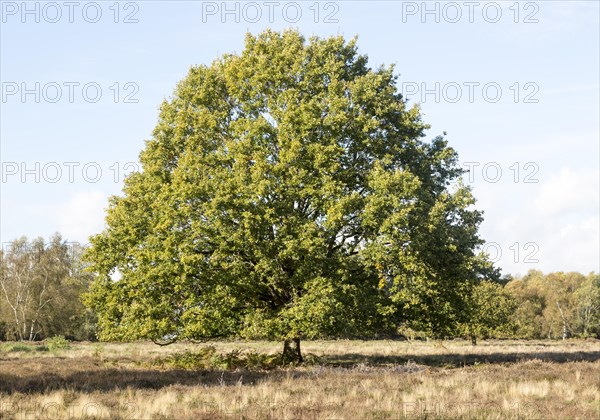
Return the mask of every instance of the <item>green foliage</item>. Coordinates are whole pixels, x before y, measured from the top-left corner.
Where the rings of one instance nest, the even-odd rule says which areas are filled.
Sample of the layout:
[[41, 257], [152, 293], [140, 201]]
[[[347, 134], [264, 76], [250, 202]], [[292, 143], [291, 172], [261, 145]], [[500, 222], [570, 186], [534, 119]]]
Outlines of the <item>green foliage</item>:
[[75, 244], [68, 244], [59, 234], [55, 234], [47, 244], [41, 237], [30, 241], [25, 237], [13, 241], [7, 249], [0, 251], [0, 327], [0, 337], [5, 339], [26, 340], [36, 340], [58, 334], [64, 335], [78, 339], [93, 339], [95, 316], [86, 309], [80, 299], [81, 295], [87, 288], [91, 277], [89, 273], [85, 273], [79, 257], [83, 248]]
[[55, 336], [53, 337], [45, 340], [46, 346], [47, 346], [49, 350], [53, 351], [58, 350], [64, 350], [69, 348], [70, 347], [68, 339], [67, 341], [64, 336]]
[[581, 284], [579, 288], [575, 291], [576, 313], [575, 328], [581, 337], [595, 337], [600, 338], [600, 274], [591, 273]]
[[491, 337], [500, 338], [504, 338], [511, 337], [514, 333], [515, 327], [511, 321], [511, 317], [517, 307], [515, 302], [501, 284], [489, 281], [482, 281], [474, 286], [470, 296], [468, 320], [463, 326], [464, 334], [468, 335], [475, 344], [477, 338], [482, 338], [486, 339]]
[[521, 278], [515, 278], [506, 285], [506, 290], [517, 305], [510, 321], [515, 324], [516, 328], [515, 336], [521, 338], [541, 338], [600, 337], [600, 282], [598, 274], [592, 273], [588, 277], [576, 272], [566, 273], [561, 272], [544, 274], [539, 271], [532, 270]]
[[102, 359], [104, 355], [105, 350], [104, 346], [100, 345], [96, 343], [96, 344], [93, 345], [93, 351], [92, 356], [96, 358]]
[[49, 350], [48, 346], [43, 345], [31, 344], [25, 343], [14, 342], [10, 343], [6, 343], [0, 344], [0, 352], [10, 353], [13, 352], [25, 352], [27, 353], [35, 351], [36, 352], [44, 352]]
[[169, 357], [155, 360], [153, 365], [166, 366], [189, 370], [200, 370], [207, 369], [230, 370], [240, 369], [257, 370], [267, 370], [282, 366], [281, 355], [275, 354], [265, 354], [252, 351], [247, 352], [243, 352], [239, 350], [234, 350], [221, 354], [216, 352], [215, 346], [207, 346], [195, 351], [191, 351], [170, 355]]
[[30, 352], [34, 350], [34, 346], [22, 343], [7, 343], [0, 346], [0, 347], [3, 351], [7, 353], [14, 352]]
[[[483, 242], [477, 235], [482, 213], [471, 209], [475, 201], [469, 189], [457, 181], [463, 172], [457, 164], [457, 155], [442, 136], [423, 141], [427, 128], [417, 106], [409, 107], [397, 91], [393, 67], [370, 69], [366, 56], [358, 54], [355, 40], [347, 42], [341, 37], [306, 39], [296, 31], [265, 31], [257, 36], [247, 35], [244, 50], [238, 55], [225, 55], [208, 66], [194, 66], [178, 85], [172, 98], [161, 105], [158, 123], [140, 158], [143, 171], [128, 176], [122, 196], [110, 198], [105, 231], [93, 237], [86, 257], [97, 276], [84, 300], [98, 315], [98, 335], [102, 340], [165, 339], [201, 339], [224, 336], [260, 337], [277, 339], [364, 336], [393, 331], [400, 323], [439, 337], [455, 331], [467, 314], [469, 284], [498, 274], [475, 250]], [[111, 277], [117, 270], [122, 278], [115, 282]]]

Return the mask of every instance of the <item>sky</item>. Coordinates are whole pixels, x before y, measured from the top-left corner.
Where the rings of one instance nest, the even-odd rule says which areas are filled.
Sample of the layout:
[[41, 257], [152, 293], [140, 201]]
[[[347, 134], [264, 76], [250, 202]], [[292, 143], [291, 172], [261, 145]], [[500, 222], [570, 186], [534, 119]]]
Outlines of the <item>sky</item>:
[[176, 85], [193, 65], [208, 64], [222, 54], [242, 51], [245, 32], [257, 33], [265, 29], [295, 28], [305, 35], [358, 37], [359, 52], [368, 55], [370, 67], [394, 64], [398, 87], [410, 104], [419, 103], [429, 125], [428, 139], [446, 131], [449, 144], [458, 151], [460, 166], [469, 170], [464, 183], [471, 185], [485, 218], [480, 230], [488, 254], [504, 274], [525, 274], [528, 270], [598, 272], [600, 263], [599, 205], [600, 111], [600, 10], [598, 1], [310, 1], [220, 2], [184, 1], [1, 1], [0, 27], [0, 240], [4, 246], [20, 236], [49, 238], [56, 231], [69, 241], [87, 244], [89, 236], [102, 231], [108, 197], [121, 192], [124, 176], [139, 168], [138, 156], [157, 121], [159, 103], [171, 96]]

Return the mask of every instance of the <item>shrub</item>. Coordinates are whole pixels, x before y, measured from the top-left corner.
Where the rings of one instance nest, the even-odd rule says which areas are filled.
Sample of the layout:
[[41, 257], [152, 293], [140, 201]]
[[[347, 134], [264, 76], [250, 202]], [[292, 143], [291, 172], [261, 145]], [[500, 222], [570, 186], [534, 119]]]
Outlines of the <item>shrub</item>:
[[272, 369], [281, 366], [281, 354], [265, 354], [254, 352], [243, 352], [240, 350], [234, 350], [222, 354], [218, 354], [214, 346], [209, 346], [193, 352], [189, 351], [172, 355], [164, 359], [158, 359], [154, 361], [154, 365], [191, 370], [208, 369], [228, 370], [243, 369], [257, 370]]
[[18, 352], [30, 352], [34, 350], [34, 346], [28, 344], [22, 343], [5, 343], [7, 344], [2, 345], [1, 349], [5, 352], [7, 353]]
[[69, 341], [64, 338], [66, 337], [62, 336], [55, 336], [46, 340], [46, 344], [49, 350], [53, 351], [57, 350], [61, 350], [68, 349], [69, 347]]

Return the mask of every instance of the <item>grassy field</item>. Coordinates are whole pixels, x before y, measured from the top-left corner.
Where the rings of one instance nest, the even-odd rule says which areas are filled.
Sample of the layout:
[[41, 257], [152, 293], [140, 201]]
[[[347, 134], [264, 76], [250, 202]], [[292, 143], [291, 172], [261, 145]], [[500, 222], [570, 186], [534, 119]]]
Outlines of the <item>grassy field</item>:
[[456, 418], [544, 418], [572, 418], [591, 419], [600, 418], [600, 341], [567, 341], [563, 342], [547, 341], [487, 341], [475, 346], [463, 341], [426, 342], [386, 341], [316, 341], [303, 343], [306, 364], [294, 367], [278, 367], [280, 343], [258, 342], [218, 342], [207, 344], [177, 343], [163, 348], [150, 343], [113, 344], [109, 343], [78, 343], [59, 350], [43, 344], [1, 343], [0, 348], [0, 419], [74, 418], [185, 419], [256, 418], [289, 419], [298, 418], [321, 419]]

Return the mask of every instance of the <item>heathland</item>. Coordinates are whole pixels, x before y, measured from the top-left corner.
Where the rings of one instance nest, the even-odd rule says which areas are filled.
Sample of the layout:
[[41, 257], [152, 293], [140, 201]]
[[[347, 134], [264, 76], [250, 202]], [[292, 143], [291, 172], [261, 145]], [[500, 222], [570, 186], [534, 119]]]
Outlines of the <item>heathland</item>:
[[280, 342], [219, 341], [208, 343], [178, 343], [162, 347], [147, 342], [125, 343], [3, 343], [0, 347], [0, 418], [14, 419], [39, 418], [127, 418], [136, 419], [303, 418], [326, 419], [391, 418], [600, 418], [600, 346], [598, 340], [484, 341], [475, 346], [463, 340], [437, 341], [362, 341], [340, 340], [336, 341], [308, 341], [303, 344], [305, 362], [301, 365], [281, 365]]

